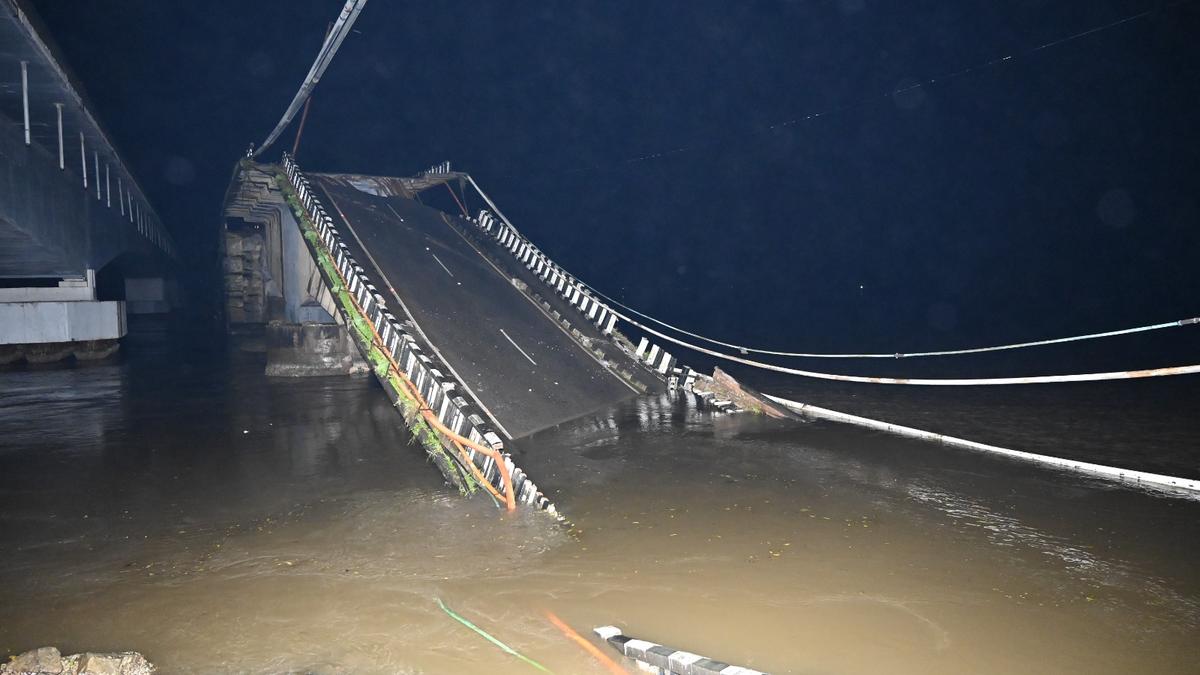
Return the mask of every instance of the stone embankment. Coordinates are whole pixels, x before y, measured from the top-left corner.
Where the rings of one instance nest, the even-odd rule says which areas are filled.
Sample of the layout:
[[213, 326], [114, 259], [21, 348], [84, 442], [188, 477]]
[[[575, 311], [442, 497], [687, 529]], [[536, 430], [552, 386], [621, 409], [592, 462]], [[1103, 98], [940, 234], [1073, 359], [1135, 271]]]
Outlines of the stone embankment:
[[0, 664], [0, 675], [150, 675], [155, 672], [155, 667], [138, 652], [96, 653], [88, 652], [64, 656], [55, 647], [41, 647], [13, 657], [6, 663]]

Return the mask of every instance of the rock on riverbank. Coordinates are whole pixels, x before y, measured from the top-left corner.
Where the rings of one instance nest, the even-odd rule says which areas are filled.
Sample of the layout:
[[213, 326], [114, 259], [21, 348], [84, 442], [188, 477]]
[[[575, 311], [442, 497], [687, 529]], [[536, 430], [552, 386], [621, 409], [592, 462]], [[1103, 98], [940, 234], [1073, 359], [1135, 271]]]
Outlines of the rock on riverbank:
[[137, 652], [106, 653], [93, 653], [89, 652], [64, 656], [55, 647], [42, 647], [11, 658], [8, 663], [0, 664], [0, 675], [150, 675], [155, 672], [155, 667]]

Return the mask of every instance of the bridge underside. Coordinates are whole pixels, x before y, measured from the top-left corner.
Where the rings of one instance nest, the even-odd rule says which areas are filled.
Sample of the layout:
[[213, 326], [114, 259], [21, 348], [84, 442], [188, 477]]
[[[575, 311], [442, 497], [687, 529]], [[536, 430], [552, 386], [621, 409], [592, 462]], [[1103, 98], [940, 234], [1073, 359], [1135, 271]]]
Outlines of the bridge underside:
[[174, 285], [175, 249], [170, 237], [47, 40], [24, 0], [0, 2], [0, 159], [0, 364], [19, 361], [44, 362], [67, 358], [99, 358], [113, 352], [125, 331], [127, 313], [158, 313], [168, 311], [177, 298]]
[[383, 285], [379, 289], [397, 318], [414, 322], [431, 346], [470, 389], [503, 434], [515, 439], [588, 413], [640, 393], [602, 363], [523, 291], [456, 228], [462, 221], [408, 197], [409, 191], [370, 190], [391, 196], [367, 193], [348, 176], [316, 175], [315, 184], [347, 246], [371, 278]]

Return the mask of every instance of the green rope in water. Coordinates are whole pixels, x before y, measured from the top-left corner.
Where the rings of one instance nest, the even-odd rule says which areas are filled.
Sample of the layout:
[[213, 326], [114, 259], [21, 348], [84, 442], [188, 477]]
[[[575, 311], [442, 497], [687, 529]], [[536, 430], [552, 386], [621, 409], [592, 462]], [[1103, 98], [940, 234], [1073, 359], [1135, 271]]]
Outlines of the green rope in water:
[[505, 652], [525, 662], [543, 672], [550, 673], [553, 672], [539, 663], [523, 655], [483, 630], [445, 605], [441, 599], [437, 597], [437, 603], [444, 612], [465, 626], [469, 628]]

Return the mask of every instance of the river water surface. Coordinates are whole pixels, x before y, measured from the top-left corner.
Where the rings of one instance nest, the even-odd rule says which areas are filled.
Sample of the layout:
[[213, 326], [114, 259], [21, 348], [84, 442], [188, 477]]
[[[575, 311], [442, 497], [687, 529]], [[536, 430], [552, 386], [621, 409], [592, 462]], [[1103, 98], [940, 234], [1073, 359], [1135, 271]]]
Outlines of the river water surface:
[[[616, 623], [631, 635], [774, 673], [1195, 673], [1200, 662], [1200, 502], [1121, 488], [1090, 479], [839, 425], [781, 423], [750, 415], [708, 416], [666, 399], [643, 398], [533, 436], [516, 460], [556, 501], [570, 526], [538, 513], [501, 514], [488, 499], [459, 499], [409, 439], [378, 387], [369, 379], [272, 380], [263, 376], [264, 356], [251, 349], [172, 342], [164, 333], [132, 334], [119, 361], [97, 365], [0, 371], [0, 655], [51, 643], [66, 651], [137, 649], [169, 673], [504, 673], [536, 672], [451, 620], [435, 604], [438, 598], [502, 640], [561, 674], [605, 672], [544, 618], [549, 609], [587, 635], [594, 626]], [[1151, 432], [1156, 466], [1194, 472], [1195, 444], [1191, 415], [1181, 411], [1105, 421], [1122, 438]], [[991, 404], [954, 408], [957, 426], [1054, 442]], [[1116, 461], [1100, 440], [1091, 459]], [[929, 403], [915, 398], [908, 408], [914, 416]]]

